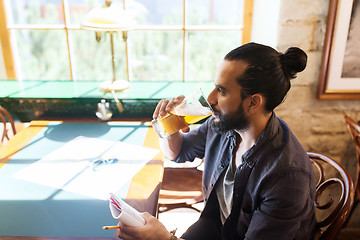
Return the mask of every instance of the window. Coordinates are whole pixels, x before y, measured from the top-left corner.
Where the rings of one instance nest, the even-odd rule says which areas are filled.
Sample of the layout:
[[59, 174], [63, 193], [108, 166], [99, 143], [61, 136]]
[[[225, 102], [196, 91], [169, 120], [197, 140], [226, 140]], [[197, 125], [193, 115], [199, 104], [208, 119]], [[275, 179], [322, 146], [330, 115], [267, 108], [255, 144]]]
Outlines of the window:
[[[117, 77], [137, 81], [211, 81], [219, 64], [225, 53], [250, 39], [251, 17], [253, 0], [134, 0], [114, 0], [113, 4], [125, 4], [126, 10], [130, 12], [134, 17], [137, 24], [135, 29], [127, 32], [127, 41], [123, 40], [121, 32], [116, 33], [115, 44], [115, 60]], [[7, 79], [38, 80], [107, 80], [112, 78], [110, 40], [109, 36], [101, 42], [96, 42], [94, 32], [81, 29], [80, 24], [90, 10], [99, 4], [103, 4], [105, 0], [0, 0], [0, 23], [1, 43], [7, 75]]]

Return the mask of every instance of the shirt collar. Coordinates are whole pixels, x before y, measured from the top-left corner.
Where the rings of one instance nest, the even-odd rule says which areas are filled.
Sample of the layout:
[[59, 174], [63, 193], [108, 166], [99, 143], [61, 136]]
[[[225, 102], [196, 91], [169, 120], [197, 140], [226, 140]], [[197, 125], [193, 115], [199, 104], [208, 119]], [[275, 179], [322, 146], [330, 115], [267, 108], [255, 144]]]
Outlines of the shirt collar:
[[262, 148], [265, 144], [269, 144], [273, 138], [274, 140], [275, 136], [277, 136], [280, 130], [280, 124], [276, 115], [273, 111], [272, 114], [264, 130], [259, 137], [256, 142], [243, 156], [243, 161], [246, 162], [249, 167], [253, 167], [257, 159], [252, 157], [257, 151], [258, 150]]

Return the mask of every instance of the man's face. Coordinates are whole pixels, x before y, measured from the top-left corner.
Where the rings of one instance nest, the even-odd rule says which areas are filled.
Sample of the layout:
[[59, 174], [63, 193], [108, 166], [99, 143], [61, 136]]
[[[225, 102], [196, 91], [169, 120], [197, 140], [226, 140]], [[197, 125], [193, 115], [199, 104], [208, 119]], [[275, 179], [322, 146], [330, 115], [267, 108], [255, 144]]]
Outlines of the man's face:
[[241, 99], [241, 86], [236, 82], [236, 78], [243, 74], [247, 66], [245, 62], [239, 61], [224, 61], [220, 66], [218, 73], [215, 79], [215, 87], [208, 97], [208, 102], [211, 104], [214, 111], [214, 118], [211, 124], [213, 129], [219, 133], [223, 133], [229, 130], [243, 130], [248, 127], [249, 121], [245, 111], [244, 100]]

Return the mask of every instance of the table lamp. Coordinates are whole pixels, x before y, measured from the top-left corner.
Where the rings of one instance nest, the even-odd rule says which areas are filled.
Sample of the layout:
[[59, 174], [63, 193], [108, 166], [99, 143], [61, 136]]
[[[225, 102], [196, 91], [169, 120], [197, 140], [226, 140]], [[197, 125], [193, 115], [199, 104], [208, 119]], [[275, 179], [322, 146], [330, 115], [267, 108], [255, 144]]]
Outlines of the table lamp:
[[113, 34], [121, 30], [123, 35], [123, 39], [126, 43], [127, 37], [127, 30], [131, 29], [134, 25], [131, 19], [127, 15], [126, 11], [121, 7], [115, 4], [112, 4], [112, 0], [105, 0], [105, 4], [97, 7], [91, 10], [87, 15], [84, 22], [81, 24], [82, 28], [88, 30], [95, 31], [96, 39], [99, 42], [103, 38], [106, 33], [110, 34], [111, 48], [113, 77], [112, 81], [106, 81], [101, 83], [99, 87], [101, 91], [108, 92], [112, 92], [115, 96], [114, 92], [122, 91], [127, 89], [131, 86], [128, 80], [122, 80], [116, 79], [115, 61], [114, 50], [114, 39]]

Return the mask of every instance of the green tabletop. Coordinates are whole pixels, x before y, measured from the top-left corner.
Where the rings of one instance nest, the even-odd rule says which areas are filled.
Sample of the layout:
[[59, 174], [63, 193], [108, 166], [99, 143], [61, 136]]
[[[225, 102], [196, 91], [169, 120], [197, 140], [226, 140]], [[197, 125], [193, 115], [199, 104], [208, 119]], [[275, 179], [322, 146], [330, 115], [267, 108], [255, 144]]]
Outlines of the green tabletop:
[[123, 103], [125, 110], [123, 113], [118, 113], [115, 102], [111, 93], [105, 93], [99, 90], [99, 86], [100, 82], [96, 81], [42, 81], [28, 80], [24, 81], [10, 80], [0, 80], [0, 104], [13, 113], [16, 117], [22, 121], [28, 121], [49, 116], [55, 116], [59, 117], [66, 116], [77, 116], [94, 117], [97, 109], [97, 103], [103, 98], [110, 102], [115, 117], [150, 118], [157, 103], [160, 99], [174, 97], [180, 95], [188, 95], [198, 88], [202, 88], [205, 95], [209, 94], [213, 88], [214, 84], [210, 81], [195, 82], [155, 81], [132, 81], [129, 89], [123, 92], [116, 93], [117, 98]]

